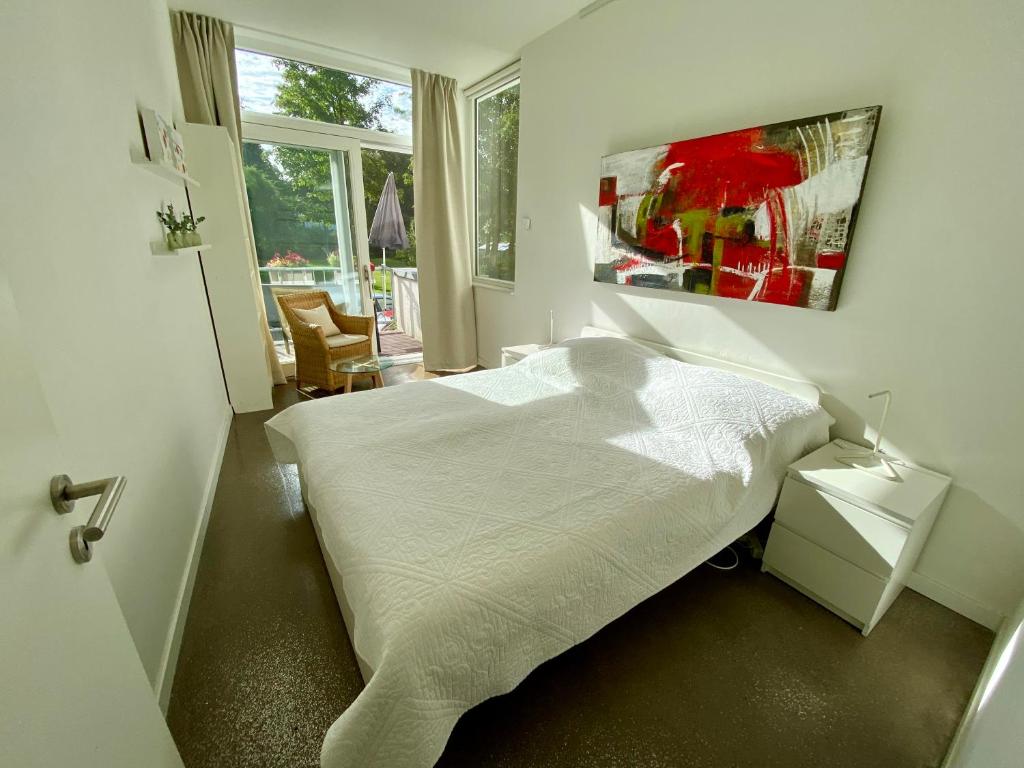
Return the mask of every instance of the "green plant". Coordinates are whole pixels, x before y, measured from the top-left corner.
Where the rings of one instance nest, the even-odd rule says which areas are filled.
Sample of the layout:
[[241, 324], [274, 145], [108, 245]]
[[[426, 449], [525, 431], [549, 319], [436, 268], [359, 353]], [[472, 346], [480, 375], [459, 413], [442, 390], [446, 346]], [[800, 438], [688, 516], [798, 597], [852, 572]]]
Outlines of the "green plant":
[[196, 219], [189, 213], [183, 213], [179, 218], [174, 209], [173, 204], [169, 203], [166, 207], [166, 212], [157, 210], [156, 215], [158, 219], [168, 232], [172, 234], [178, 234], [190, 232], [195, 232], [199, 224], [206, 220], [203, 216]]

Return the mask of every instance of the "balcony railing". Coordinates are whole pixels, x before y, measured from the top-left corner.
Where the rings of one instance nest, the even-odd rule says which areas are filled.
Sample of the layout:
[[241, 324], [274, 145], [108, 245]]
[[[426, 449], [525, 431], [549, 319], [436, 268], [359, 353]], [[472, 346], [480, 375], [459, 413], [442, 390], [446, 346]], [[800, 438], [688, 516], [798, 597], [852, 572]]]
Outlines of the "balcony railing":
[[[344, 306], [346, 302], [346, 293], [357, 289], [354, 284], [355, 276], [339, 267], [306, 265], [294, 267], [259, 267], [265, 304], [270, 325], [275, 334], [280, 334], [281, 321], [271, 292], [273, 288], [299, 288], [306, 287], [326, 290], [337, 305]], [[381, 275], [379, 279], [381, 290], [374, 289], [375, 312], [382, 327], [393, 323], [406, 334], [421, 341], [417, 270], [413, 268], [378, 266], [375, 271]]]
[[265, 285], [337, 285], [342, 284], [342, 271], [340, 267], [320, 266], [303, 266], [301, 267], [260, 267], [261, 283]]

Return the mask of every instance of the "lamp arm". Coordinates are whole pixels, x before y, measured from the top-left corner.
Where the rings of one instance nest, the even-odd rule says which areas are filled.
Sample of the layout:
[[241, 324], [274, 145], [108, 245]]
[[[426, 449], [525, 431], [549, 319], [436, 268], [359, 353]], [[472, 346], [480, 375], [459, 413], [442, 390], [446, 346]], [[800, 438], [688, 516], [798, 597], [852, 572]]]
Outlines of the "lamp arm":
[[880, 453], [880, 446], [886, 421], [892, 398], [892, 392], [889, 390], [884, 390], [869, 395], [869, 399], [881, 396], [885, 397], [881, 418], [874, 443], [873, 452], [876, 454]]

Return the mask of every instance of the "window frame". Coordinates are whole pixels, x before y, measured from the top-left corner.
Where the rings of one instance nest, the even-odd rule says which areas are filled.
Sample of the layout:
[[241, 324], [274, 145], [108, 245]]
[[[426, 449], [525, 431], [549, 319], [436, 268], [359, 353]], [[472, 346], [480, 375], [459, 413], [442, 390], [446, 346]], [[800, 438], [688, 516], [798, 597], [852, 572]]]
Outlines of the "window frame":
[[[411, 70], [398, 65], [255, 30], [235, 27], [234, 49], [293, 61], [399, 85], [411, 87]], [[299, 131], [315, 134], [356, 139], [366, 148], [401, 152], [412, 155], [412, 136], [282, 115], [248, 110], [241, 110], [243, 140], [247, 125]]]
[[301, 136], [312, 146], [330, 147], [334, 138], [354, 139], [360, 142], [362, 148], [411, 154], [413, 153], [411, 136], [395, 134], [352, 126], [348, 126], [282, 115], [276, 115], [245, 110], [241, 112], [243, 139], [248, 139], [250, 134], [264, 134], [277, 131], [288, 131], [295, 137]]
[[[472, 284], [477, 287], [514, 292], [515, 280], [505, 280], [478, 274], [477, 212], [477, 200], [478, 168], [476, 150], [477, 146], [477, 101], [499, 93], [517, 83], [520, 87], [521, 98], [521, 74], [520, 62], [518, 61], [496, 72], [464, 90], [469, 129], [467, 133], [467, 200], [471, 228], [472, 262]], [[518, 246], [518, 154], [517, 165], [516, 224], [517, 234], [516, 241]], [[517, 264], [517, 254], [514, 254], [514, 263]]]

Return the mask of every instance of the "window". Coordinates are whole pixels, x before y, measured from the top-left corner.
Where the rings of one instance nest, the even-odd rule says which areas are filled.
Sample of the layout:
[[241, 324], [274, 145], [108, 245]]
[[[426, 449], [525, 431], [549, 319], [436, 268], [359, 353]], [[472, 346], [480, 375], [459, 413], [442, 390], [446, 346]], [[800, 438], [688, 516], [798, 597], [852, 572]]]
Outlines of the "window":
[[411, 87], [293, 60], [236, 48], [235, 55], [241, 108], [248, 111], [288, 116], [411, 136]]
[[[286, 365], [294, 361], [289, 332], [277, 309], [277, 297], [295, 290], [324, 290], [351, 314], [376, 314], [382, 354], [394, 354], [396, 343], [404, 353], [414, 353], [415, 340], [405, 335], [396, 313], [392, 278], [399, 267], [404, 277], [415, 273], [415, 232], [412, 201], [411, 86], [397, 83], [403, 72], [304, 43], [273, 40], [250, 31], [235, 51], [242, 116], [244, 170], [265, 304], [279, 359]], [[389, 172], [395, 173], [399, 202], [407, 229], [409, 247], [400, 251], [369, 246], [368, 230]], [[420, 327], [415, 301], [403, 313], [411, 328]], [[248, 37], [252, 46], [265, 54], [244, 47]]]
[[283, 293], [298, 290], [326, 290], [336, 304], [355, 314], [365, 312], [359, 281], [359, 261], [353, 217], [351, 187], [353, 172], [350, 153], [359, 150], [350, 144], [349, 151], [243, 140], [243, 166], [264, 300], [271, 331], [283, 362], [289, 362], [291, 351], [276, 299]]
[[515, 254], [517, 167], [518, 156], [520, 83], [517, 77], [491, 88], [473, 99], [475, 156], [474, 189], [475, 229], [475, 274], [477, 278], [513, 282], [515, 277]]

